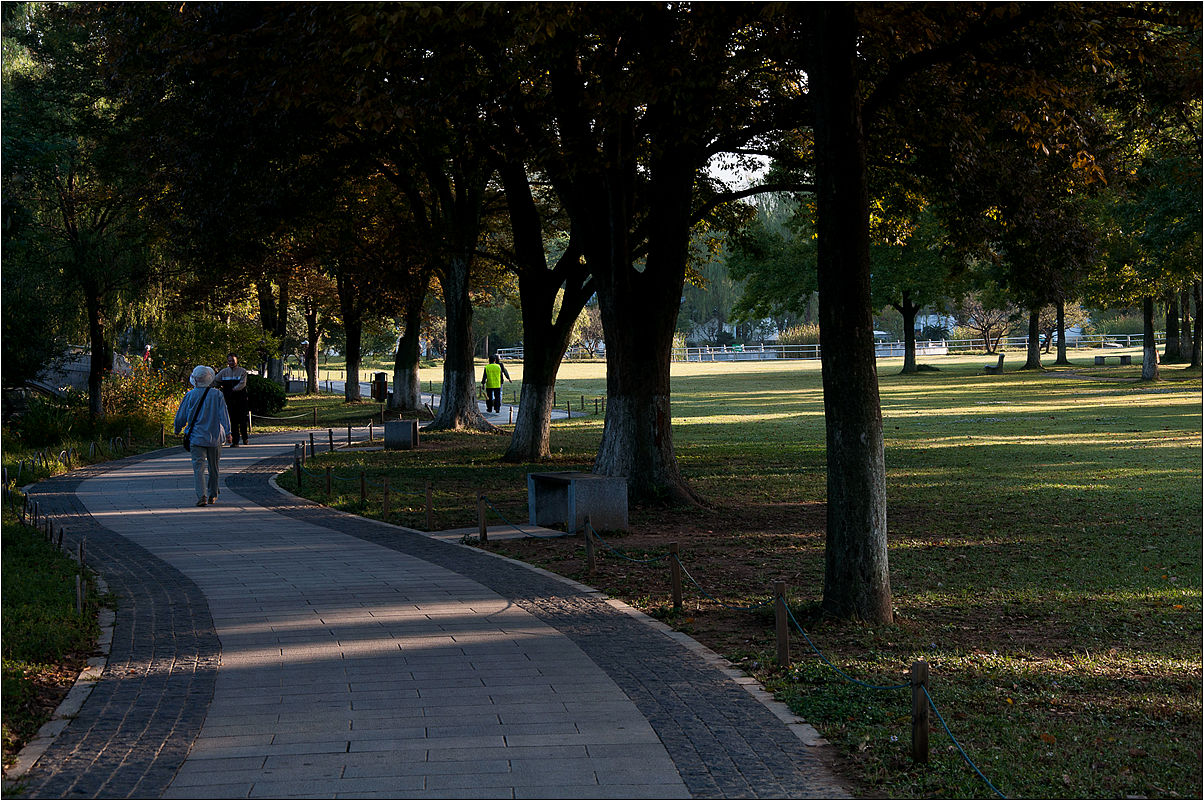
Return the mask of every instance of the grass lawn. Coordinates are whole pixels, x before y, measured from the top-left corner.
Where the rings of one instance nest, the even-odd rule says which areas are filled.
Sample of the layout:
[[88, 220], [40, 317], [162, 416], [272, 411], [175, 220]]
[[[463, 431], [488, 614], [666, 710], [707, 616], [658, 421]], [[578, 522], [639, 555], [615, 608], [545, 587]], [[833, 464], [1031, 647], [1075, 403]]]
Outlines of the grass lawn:
[[4, 614], [2, 681], [3, 713], [3, 760], [6, 771], [21, 747], [31, 739], [72, 685], [94, 650], [98, 633], [96, 593], [89, 583], [89, 603], [83, 615], [75, 612], [75, 578], [79, 566], [32, 528], [19, 524], [14, 514], [6, 508], [3, 513], [2, 534], [4, 573], [2, 605]]
[[[889, 685], [904, 682], [914, 659], [931, 663], [931, 698], [966, 752], [998, 790], [1011, 797], [1201, 797], [1201, 373], [1164, 365], [1162, 382], [1140, 384], [1138, 367], [1093, 367], [1089, 351], [1072, 368], [982, 376], [983, 356], [927, 358], [939, 371], [899, 377], [899, 360], [880, 361], [888, 482], [891, 576], [897, 619], [893, 626], [868, 626], [826, 619], [817, 613], [823, 582], [825, 475], [822, 393], [818, 362], [676, 364], [673, 369], [675, 445], [682, 470], [706, 504], [697, 508], [633, 507], [630, 533], [608, 540], [633, 556], [664, 553], [668, 542], [680, 542], [686, 567], [711, 596], [734, 607], [764, 600], [774, 579], [786, 580], [796, 615], [828, 660], [867, 683]], [[909, 761], [910, 692], [869, 691], [848, 683], [797, 642], [793, 669], [775, 667], [772, 614], [733, 611], [689, 588], [684, 613], [672, 613], [666, 570], [602, 556], [597, 573], [586, 576], [581, 538], [491, 542], [487, 547], [587, 582], [689, 633], [753, 674], [817, 727], [846, 755], [850, 773], [865, 795], [987, 797], [994, 794], [971, 770], [934, 720], [931, 764], [918, 768]], [[419, 451], [320, 454], [311, 470], [330, 464], [338, 476], [389, 477], [395, 493], [390, 521], [424, 528], [422, 487], [434, 484], [435, 529], [473, 526], [475, 493], [482, 490], [507, 520], [526, 520], [526, 471], [589, 469], [602, 432], [602, 417], [590, 414], [553, 424], [553, 465], [501, 464], [507, 437], [464, 433], [431, 434]], [[603, 364], [566, 364], [557, 391], [577, 406], [605, 392]], [[338, 482], [332, 505], [380, 517], [379, 498], [360, 505], [358, 481]], [[324, 489], [310, 481], [304, 494], [324, 499]]]

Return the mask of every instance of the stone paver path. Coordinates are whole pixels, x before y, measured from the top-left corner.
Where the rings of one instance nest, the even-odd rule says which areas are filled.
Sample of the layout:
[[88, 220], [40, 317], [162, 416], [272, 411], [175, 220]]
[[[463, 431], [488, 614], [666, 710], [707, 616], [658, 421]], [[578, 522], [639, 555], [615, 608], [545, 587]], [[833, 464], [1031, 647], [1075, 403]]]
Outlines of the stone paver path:
[[222, 452], [223, 492], [216, 507], [195, 508], [186, 453], [172, 449], [47, 481], [35, 491], [43, 506], [66, 516], [70, 539], [86, 536], [89, 559], [117, 596], [117, 618], [110, 664], [78, 716], [27, 776], [25, 794], [32, 797], [318, 798], [574, 798], [833, 797], [847, 794], [792, 729], [697, 647], [656, 627], [589, 589], [472, 548], [339, 513], [282, 495], [267, 478], [287, 465], [296, 435], [278, 435]]

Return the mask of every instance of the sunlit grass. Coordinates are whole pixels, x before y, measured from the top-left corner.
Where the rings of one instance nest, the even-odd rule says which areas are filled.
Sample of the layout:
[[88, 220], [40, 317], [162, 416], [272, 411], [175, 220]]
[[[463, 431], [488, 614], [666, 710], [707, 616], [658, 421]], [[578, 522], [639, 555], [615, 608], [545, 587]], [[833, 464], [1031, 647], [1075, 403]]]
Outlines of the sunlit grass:
[[[1015, 797], [1201, 796], [1201, 487], [1201, 372], [1163, 366], [1163, 382], [1140, 383], [1140, 367], [1093, 367], [1091, 353], [1073, 354], [1074, 367], [1015, 373], [1016, 354], [1009, 354], [1003, 376], [982, 376], [983, 356], [922, 358], [940, 371], [898, 376], [899, 359], [879, 362], [886, 455], [891, 580], [897, 619], [893, 626], [866, 626], [829, 620], [815, 613], [823, 587], [825, 468], [822, 382], [818, 362], [675, 363], [672, 372], [675, 448], [682, 471], [705, 505], [697, 508], [633, 507], [632, 532], [617, 542], [634, 554], [660, 555], [669, 541], [681, 541], [684, 560], [709, 593], [734, 606], [761, 600], [775, 579], [784, 578], [804, 624], [828, 657], [854, 675], [898, 682], [916, 658], [931, 662], [933, 698], [969, 753], [1005, 794]], [[924, 769], [909, 763], [910, 694], [885, 698], [845, 684], [800, 645], [790, 672], [773, 667], [772, 618], [725, 610], [697, 594], [681, 616], [671, 613], [665, 576], [603, 558], [596, 574], [587, 576], [579, 539], [494, 543], [490, 547], [598, 586], [707, 643], [770, 686], [842, 749], [867, 795], [988, 797], [992, 794], [938, 730], [932, 733], [933, 761]], [[436, 433], [419, 452], [320, 456], [348, 475], [363, 468], [412, 493], [392, 521], [423, 528], [421, 486], [435, 484], [436, 528], [471, 527], [476, 491], [485, 491], [511, 520], [526, 518], [526, 471], [589, 469], [602, 433], [602, 417], [591, 414], [552, 425], [553, 464], [510, 465], [499, 462], [507, 437]], [[557, 393], [576, 407], [606, 392], [603, 363], [570, 363], [561, 372]], [[343, 489], [331, 502], [348, 510], [379, 516], [379, 503]]]

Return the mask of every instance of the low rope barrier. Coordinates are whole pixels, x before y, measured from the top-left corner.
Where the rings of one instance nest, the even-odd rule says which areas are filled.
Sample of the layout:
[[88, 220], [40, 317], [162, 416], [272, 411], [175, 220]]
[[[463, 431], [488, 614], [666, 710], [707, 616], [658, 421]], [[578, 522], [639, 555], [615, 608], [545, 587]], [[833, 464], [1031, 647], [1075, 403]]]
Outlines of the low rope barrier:
[[949, 738], [953, 743], [965, 761], [994, 793], [1001, 798], [1007, 798], [982, 772], [970, 758], [952, 733], [948, 725], [939, 711], [929, 693], [927, 686], [922, 686], [923, 692], [929, 706], [936, 715]]

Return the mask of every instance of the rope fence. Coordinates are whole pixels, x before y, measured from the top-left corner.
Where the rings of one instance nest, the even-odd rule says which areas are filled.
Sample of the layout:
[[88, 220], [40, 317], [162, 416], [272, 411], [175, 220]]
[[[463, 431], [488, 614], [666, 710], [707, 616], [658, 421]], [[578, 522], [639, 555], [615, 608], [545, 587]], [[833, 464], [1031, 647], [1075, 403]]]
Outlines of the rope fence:
[[[611, 545], [593, 528], [587, 516], [583, 530], [587, 574], [596, 571], [597, 545], [605, 552], [630, 563], [650, 566], [668, 561], [673, 609], [680, 614], [683, 608], [683, 576], [705, 599], [734, 612], [753, 612], [774, 605], [778, 663], [783, 669], [790, 666], [790, 627], [795, 628], [822, 663], [848, 683], [874, 692], [912, 691], [912, 759], [922, 764], [928, 761], [929, 710], [934, 713], [948, 737], [967, 764], [998, 797], [1006, 798], [977, 767], [954, 735], [929, 693], [928, 664], [921, 660], [912, 664], [910, 682], [891, 685], [875, 685], [854, 677], [831, 662], [799, 623], [788, 603], [785, 582], [774, 582], [772, 595], [764, 601], [744, 606], [729, 605], [710, 593], [690, 573], [682, 561], [678, 542], [669, 543], [666, 553], [650, 557], [634, 557]], [[18, 509], [14, 485], [19, 484], [28, 463], [30, 473], [39, 468], [50, 470], [53, 459], [71, 468], [73, 461], [80, 461], [80, 452], [70, 447], [56, 455], [42, 450], [17, 463], [15, 477], [3, 468], [4, 500], [17, 515], [20, 523], [44, 532], [47, 540], [62, 548], [66, 531], [61, 525], [57, 531], [50, 517], [42, 513], [39, 504], [24, 495]], [[366, 470], [352, 476], [336, 475], [329, 465], [318, 473], [306, 467], [306, 444], [311, 457], [317, 455], [315, 433], [311, 430], [307, 441], [294, 444], [294, 473], [299, 491], [304, 488], [306, 477], [323, 481], [328, 503], [332, 498], [335, 483], [360, 485], [360, 503], [366, 508], [370, 487], [381, 490], [382, 515], [387, 519], [395, 499], [416, 496], [413, 492], [398, 493], [391, 487], [387, 475], [379, 482], [367, 478]], [[564, 533], [544, 534], [523, 528], [509, 520], [483, 492], [476, 497], [479, 542], [488, 543], [487, 509], [525, 538], [552, 539], [570, 536]], [[85, 609], [86, 580], [84, 581], [86, 537], [78, 542], [77, 610]], [[426, 531], [433, 530], [433, 484], [426, 481], [423, 495]], [[108, 442], [111, 457], [123, 452], [132, 438], [127, 431], [127, 438], [113, 437]], [[326, 430], [329, 453], [335, 450], [333, 428]], [[95, 441], [89, 446], [89, 459], [104, 449]], [[369, 443], [373, 442], [374, 417], [367, 421]], [[353, 425], [347, 425], [347, 446], [353, 445]], [[263, 418], [268, 419], [298, 419], [306, 414], [288, 418]]]
[[[6, 469], [3, 473], [3, 501], [16, 516], [18, 524], [31, 529], [45, 538], [47, 542], [72, 558], [77, 562], [78, 570], [75, 576], [75, 611], [77, 615], [83, 615], [87, 609], [89, 600], [87, 574], [87, 540], [86, 535], [80, 538], [73, 549], [67, 538], [67, 529], [49, 514], [42, 511], [39, 502], [15, 489]], [[17, 495], [20, 495], [20, 506], [17, 505]]]

